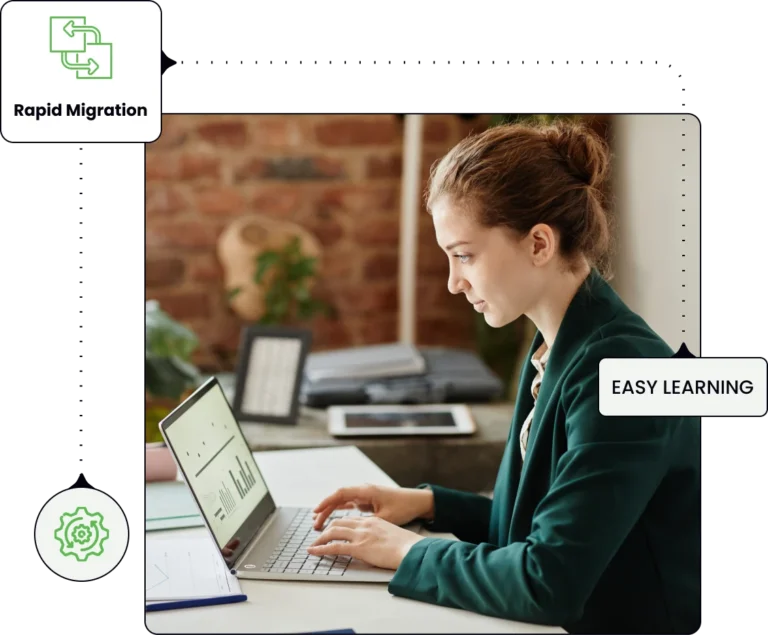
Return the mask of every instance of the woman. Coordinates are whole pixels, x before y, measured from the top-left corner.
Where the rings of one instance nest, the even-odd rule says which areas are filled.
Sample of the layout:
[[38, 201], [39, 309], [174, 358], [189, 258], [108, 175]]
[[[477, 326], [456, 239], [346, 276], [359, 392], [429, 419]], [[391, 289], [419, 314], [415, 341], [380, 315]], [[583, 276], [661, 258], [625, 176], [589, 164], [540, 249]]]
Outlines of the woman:
[[[309, 551], [313, 555], [347, 554], [378, 566], [397, 570], [388, 587], [392, 594], [524, 622], [557, 625], [570, 632], [651, 633], [693, 633], [700, 625], [700, 419], [689, 417], [602, 417], [598, 405], [598, 364], [605, 357], [665, 357], [674, 352], [608, 286], [603, 271], [611, 234], [599, 191], [610, 167], [607, 147], [597, 135], [575, 124], [562, 122], [546, 127], [502, 126], [462, 141], [432, 169], [427, 200], [438, 242], [450, 258], [449, 292], [463, 293], [491, 326], [500, 327], [525, 314], [538, 327], [522, 377], [511, 430], [498, 473], [493, 499], [425, 483], [414, 489], [370, 486], [342, 488], [316, 506], [315, 528], [320, 530], [333, 510], [354, 505], [375, 512], [373, 517], [332, 520]], [[398, 526], [419, 518], [431, 521], [431, 530], [456, 534], [458, 541], [419, 536]]]

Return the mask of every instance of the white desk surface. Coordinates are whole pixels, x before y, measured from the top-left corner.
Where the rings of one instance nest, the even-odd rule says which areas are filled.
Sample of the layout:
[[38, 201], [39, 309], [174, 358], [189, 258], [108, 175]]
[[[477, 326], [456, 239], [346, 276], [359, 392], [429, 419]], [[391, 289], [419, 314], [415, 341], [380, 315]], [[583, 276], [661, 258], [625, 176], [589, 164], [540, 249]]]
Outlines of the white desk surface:
[[[489, 617], [466, 611], [393, 596], [387, 590], [386, 584], [329, 582], [240, 580], [241, 588], [249, 599], [245, 602], [228, 605], [151, 612], [146, 614], [146, 626], [153, 633], [249, 633], [303, 632], [350, 628], [359, 633], [427, 632], [432, 633], [565, 633], [563, 629]], [[384, 485], [397, 485], [355, 446], [332, 448], [255, 452], [254, 456], [277, 505], [314, 507], [319, 501], [340, 486], [369, 482]], [[148, 540], [206, 534], [206, 529], [197, 528], [145, 533]], [[436, 534], [423, 530], [424, 535], [456, 539], [451, 534]]]

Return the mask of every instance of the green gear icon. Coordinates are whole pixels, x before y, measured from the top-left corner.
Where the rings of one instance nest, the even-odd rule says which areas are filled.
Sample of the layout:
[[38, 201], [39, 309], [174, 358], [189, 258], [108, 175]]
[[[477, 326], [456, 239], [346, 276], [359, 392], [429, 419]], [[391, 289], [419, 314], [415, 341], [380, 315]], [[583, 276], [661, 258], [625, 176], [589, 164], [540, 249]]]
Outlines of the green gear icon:
[[84, 562], [91, 556], [98, 557], [104, 553], [104, 542], [109, 538], [109, 532], [103, 523], [103, 515], [98, 512], [90, 513], [86, 507], [81, 506], [71, 513], [63, 513], [60, 517], [60, 526], [54, 531], [54, 537], [60, 544], [60, 553], [65, 556], [74, 556], [78, 561]]
[[76, 526], [73, 532], [72, 537], [74, 541], [82, 545], [90, 543], [91, 537], [91, 529], [86, 525], [81, 525]]

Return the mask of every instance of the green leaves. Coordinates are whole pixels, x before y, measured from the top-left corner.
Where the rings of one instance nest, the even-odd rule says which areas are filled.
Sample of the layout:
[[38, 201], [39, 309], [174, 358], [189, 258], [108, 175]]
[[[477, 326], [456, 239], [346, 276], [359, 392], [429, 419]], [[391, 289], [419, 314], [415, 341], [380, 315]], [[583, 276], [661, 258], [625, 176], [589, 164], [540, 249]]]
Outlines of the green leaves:
[[257, 268], [254, 280], [258, 285], [262, 283], [267, 272], [279, 263], [281, 256], [280, 252], [270, 251], [266, 251], [258, 255], [256, 259]]
[[161, 309], [157, 300], [148, 300], [145, 307], [145, 388], [152, 396], [179, 399], [182, 393], [198, 381], [198, 370], [189, 360], [200, 343], [193, 332], [172, 318]]
[[151, 300], [146, 303], [145, 319], [146, 339], [146, 352], [165, 357], [179, 357], [183, 359], [188, 359], [199, 344], [195, 334], [184, 326], [174, 320], [160, 308], [156, 301]]
[[256, 258], [256, 266], [253, 281], [265, 289], [264, 299], [265, 311], [258, 323], [265, 324], [280, 324], [311, 319], [314, 315], [329, 310], [329, 306], [322, 301], [312, 298], [309, 289], [309, 283], [316, 275], [316, 258], [303, 255], [299, 237], [295, 236], [280, 250], [263, 251]]

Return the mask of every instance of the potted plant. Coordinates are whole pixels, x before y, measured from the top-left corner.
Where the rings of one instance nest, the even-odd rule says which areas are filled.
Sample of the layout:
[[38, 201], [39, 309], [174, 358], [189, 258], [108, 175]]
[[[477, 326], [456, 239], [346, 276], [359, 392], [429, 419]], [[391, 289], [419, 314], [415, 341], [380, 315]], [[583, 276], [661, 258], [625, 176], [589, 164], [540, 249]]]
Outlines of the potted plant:
[[[302, 251], [300, 237], [294, 236], [280, 248], [264, 250], [256, 255], [253, 282], [263, 290], [263, 312], [257, 322], [261, 324], [295, 324], [307, 321], [319, 314], [334, 316], [336, 312], [332, 306], [312, 295], [311, 288], [315, 279], [317, 258], [306, 254]], [[242, 290], [239, 286], [229, 291], [229, 297], [233, 298]]]
[[150, 300], [145, 303], [145, 436], [147, 443], [162, 441], [157, 424], [198, 385], [200, 380], [199, 371], [191, 361], [192, 353], [198, 348], [199, 340], [193, 332], [163, 311], [156, 300]]

